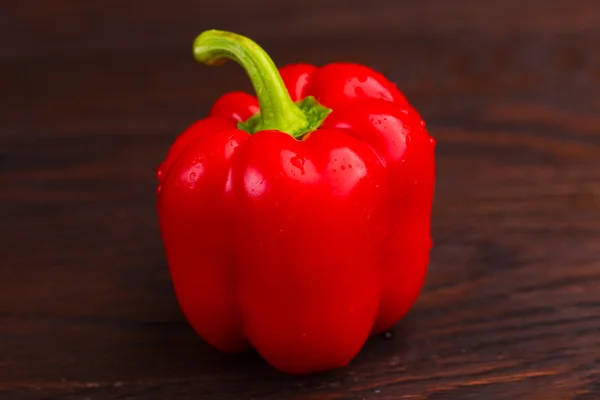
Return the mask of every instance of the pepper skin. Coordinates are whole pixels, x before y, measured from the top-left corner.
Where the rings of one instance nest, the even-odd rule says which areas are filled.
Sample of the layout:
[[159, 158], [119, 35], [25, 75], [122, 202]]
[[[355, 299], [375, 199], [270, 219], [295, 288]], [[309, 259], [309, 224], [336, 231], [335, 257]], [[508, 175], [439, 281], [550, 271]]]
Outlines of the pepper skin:
[[225, 352], [240, 352], [252, 347], [274, 367], [290, 374], [312, 373], [345, 366], [358, 354], [369, 336], [391, 329], [411, 308], [423, 285], [431, 247], [430, 222], [434, 185], [434, 141], [426, 131], [424, 122], [396, 86], [382, 75], [365, 66], [351, 63], [334, 63], [319, 67], [301, 63], [277, 69], [266, 53], [252, 40], [230, 32], [210, 30], [195, 38], [194, 53], [197, 62], [215, 66], [231, 58], [247, 71], [258, 97], [240, 92], [227, 93], [216, 101], [207, 118], [197, 121], [177, 138], [158, 170], [157, 210], [163, 242], [177, 299], [189, 323], [206, 342]]

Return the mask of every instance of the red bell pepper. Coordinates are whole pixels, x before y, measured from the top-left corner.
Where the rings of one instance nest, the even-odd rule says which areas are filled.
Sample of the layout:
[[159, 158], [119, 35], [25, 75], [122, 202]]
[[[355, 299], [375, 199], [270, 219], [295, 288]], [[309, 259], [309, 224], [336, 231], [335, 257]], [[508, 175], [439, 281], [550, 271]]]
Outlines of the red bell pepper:
[[368, 67], [351, 63], [332, 63], [319, 68], [306, 64], [288, 65], [278, 70], [271, 59], [254, 41], [233, 33], [211, 30], [198, 35], [193, 46], [196, 61], [216, 66], [228, 59], [236, 60], [247, 72], [258, 98], [238, 91], [222, 95], [213, 106], [208, 117], [193, 124], [177, 138], [156, 173], [159, 181], [157, 209], [163, 242], [177, 298], [188, 321], [205, 341], [224, 352], [238, 352], [253, 347], [273, 366], [287, 373], [309, 373], [345, 366], [356, 356], [370, 335], [391, 329], [411, 307], [422, 288], [431, 249], [430, 222], [434, 185], [434, 141], [426, 131], [424, 122], [393, 83]]

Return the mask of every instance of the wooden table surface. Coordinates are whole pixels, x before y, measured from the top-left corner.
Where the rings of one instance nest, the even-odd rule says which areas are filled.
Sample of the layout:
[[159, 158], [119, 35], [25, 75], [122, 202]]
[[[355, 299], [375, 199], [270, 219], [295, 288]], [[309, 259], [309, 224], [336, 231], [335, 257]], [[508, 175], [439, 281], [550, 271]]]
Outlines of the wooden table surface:
[[[301, 2], [256, 0], [249, 2], [205, 1], [4, 1], [0, 7], [0, 209], [2, 236], [0, 279], [0, 399], [487, 399], [600, 399], [600, 51], [600, 9], [596, 0], [412, 1], [305, 0]], [[219, 93], [234, 89], [251, 90], [243, 70], [233, 64], [211, 69], [194, 63], [190, 44], [197, 33], [214, 26], [253, 36], [281, 64], [303, 60], [319, 64], [340, 60], [366, 63], [394, 79], [423, 116], [438, 142], [436, 195], [433, 216], [434, 247], [426, 285], [415, 307], [395, 329], [392, 338], [373, 338], [349, 367], [325, 374], [296, 377], [275, 372], [256, 355], [226, 356], [205, 345], [183, 319], [172, 290], [155, 216], [155, 170], [177, 133], [205, 113]]]

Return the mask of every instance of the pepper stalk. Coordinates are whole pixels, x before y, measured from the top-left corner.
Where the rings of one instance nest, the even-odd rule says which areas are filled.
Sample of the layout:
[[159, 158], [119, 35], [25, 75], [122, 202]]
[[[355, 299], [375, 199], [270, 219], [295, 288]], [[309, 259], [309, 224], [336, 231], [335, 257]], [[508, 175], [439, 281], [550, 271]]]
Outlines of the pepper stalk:
[[256, 93], [260, 108], [260, 112], [246, 121], [239, 124], [239, 128], [252, 134], [262, 130], [276, 130], [287, 133], [298, 139], [319, 127], [332, 110], [320, 104], [311, 96], [294, 103], [272, 59], [261, 47], [252, 40], [241, 35], [230, 32], [218, 30], [209, 30], [202, 33], [194, 40], [193, 49], [195, 59], [202, 64], [217, 66], [221, 65], [228, 59], [236, 62], [246, 71]]

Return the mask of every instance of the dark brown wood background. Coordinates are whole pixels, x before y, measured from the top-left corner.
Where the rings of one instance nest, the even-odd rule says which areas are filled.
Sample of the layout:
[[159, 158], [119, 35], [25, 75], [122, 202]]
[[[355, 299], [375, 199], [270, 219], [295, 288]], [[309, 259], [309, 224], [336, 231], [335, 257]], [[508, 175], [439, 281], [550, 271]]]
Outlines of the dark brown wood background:
[[[0, 269], [0, 399], [427, 399], [431, 400], [600, 399], [600, 4], [595, 0], [423, 0], [183, 1], [30, 1], [3, 0], [0, 5], [0, 208], [2, 234]], [[190, 47], [195, 35], [208, 28], [230, 29], [251, 36], [264, 46], [279, 65], [302, 60], [319, 64], [344, 59], [368, 64], [394, 79], [428, 122], [431, 132], [438, 140], [438, 173], [433, 225], [435, 246], [426, 287], [414, 309], [395, 329], [393, 339], [373, 338], [349, 368], [315, 376], [291, 377], [276, 373], [255, 355], [227, 357], [203, 344], [183, 319], [173, 294], [159, 236], [154, 207], [154, 171], [176, 134], [204, 113], [222, 91], [251, 88], [240, 68], [232, 64], [213, 69], [195, 64]]]

